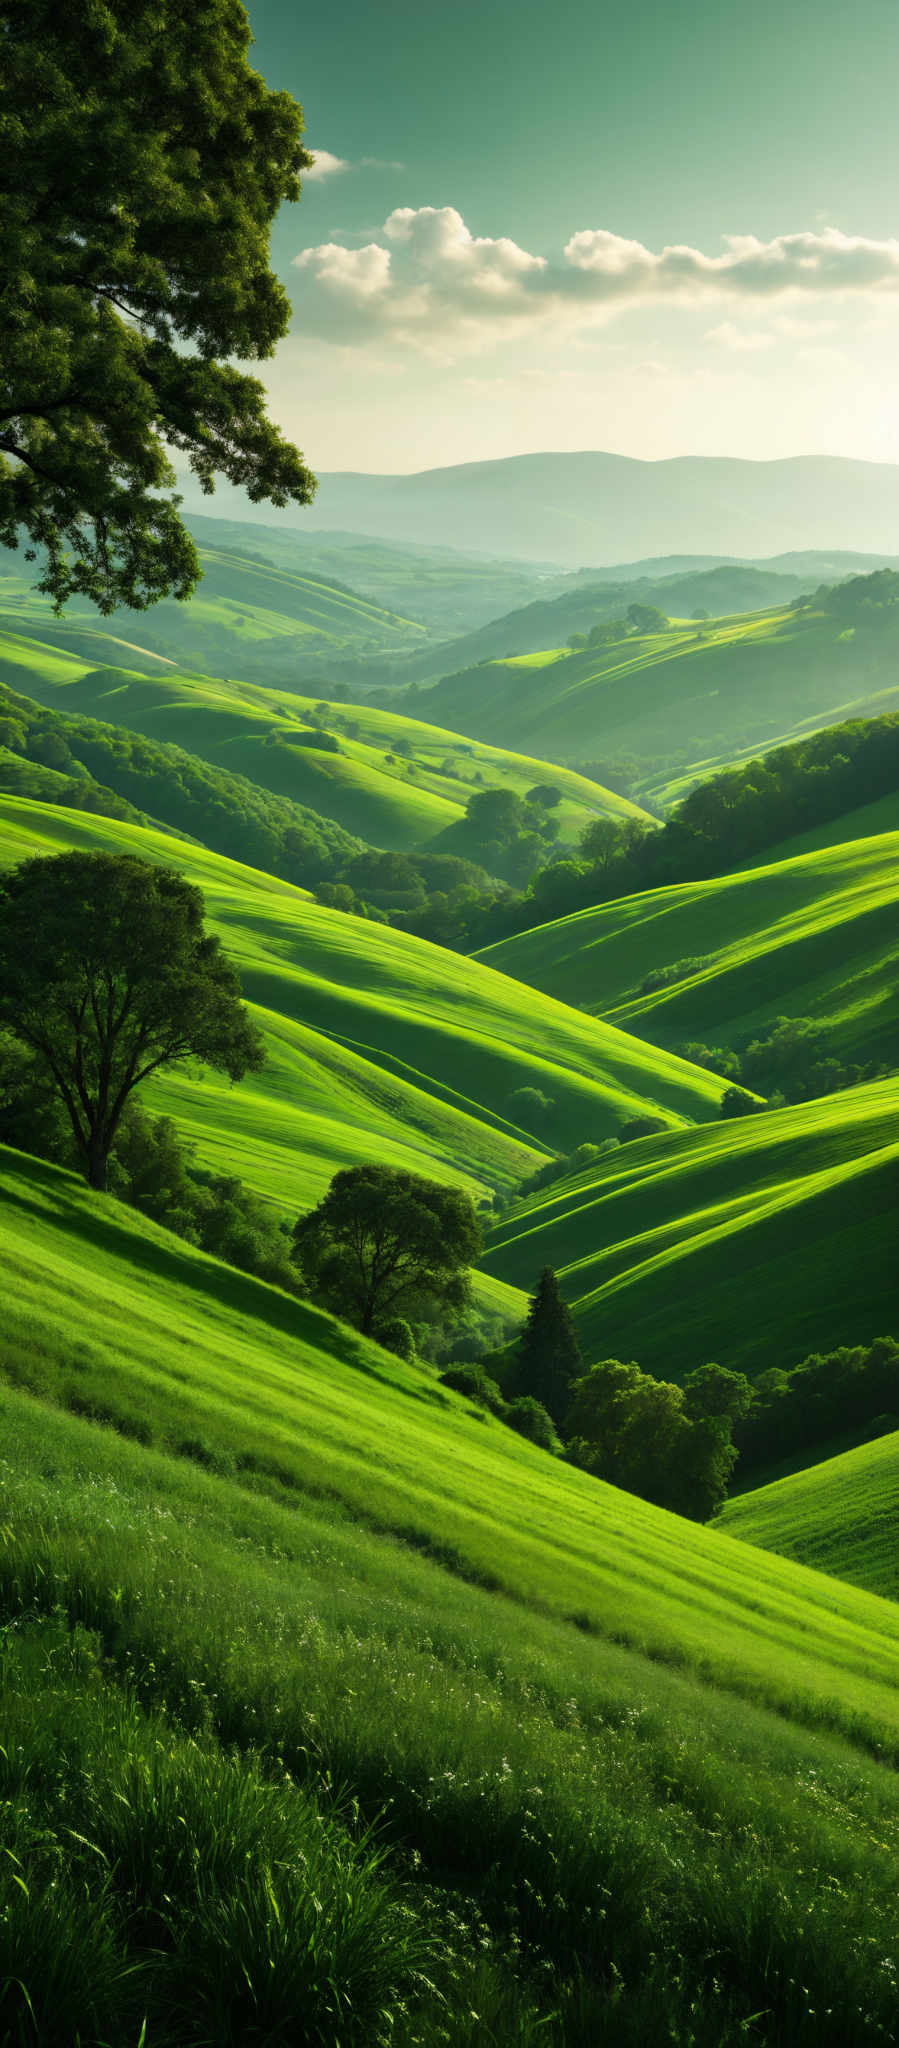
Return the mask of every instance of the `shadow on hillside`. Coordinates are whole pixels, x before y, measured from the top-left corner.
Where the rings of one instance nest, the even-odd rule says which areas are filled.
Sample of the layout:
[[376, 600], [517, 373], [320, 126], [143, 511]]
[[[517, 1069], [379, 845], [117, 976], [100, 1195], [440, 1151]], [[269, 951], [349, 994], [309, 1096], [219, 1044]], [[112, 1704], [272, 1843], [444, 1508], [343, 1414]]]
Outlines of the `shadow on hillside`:
[[30, 1199], [23, 1187], [4, 1187], [3, 1202], [46, 1225], [49, 1215], [55, 1228], [68, 1239], [89, 1244], [145, 1277], [151, 1287], [156, 1282], [180, 1287], [226, 1311], [323, 1353], [412, 1399], [430, 1403], [441, 1398], [440, 1390], [406, 1385], [400, 1375], [378, 1367], [359, 1333], [309, 1304], [213, 1258], [174, 1238], [167, 1242], [159, 1225], [147, 1224], [137, 1211], [118, 1205], [114, 1197], [89, 1197], [80, 1183], [60, 1169], [23, 1155], [29, 1179], [51, 1199]]

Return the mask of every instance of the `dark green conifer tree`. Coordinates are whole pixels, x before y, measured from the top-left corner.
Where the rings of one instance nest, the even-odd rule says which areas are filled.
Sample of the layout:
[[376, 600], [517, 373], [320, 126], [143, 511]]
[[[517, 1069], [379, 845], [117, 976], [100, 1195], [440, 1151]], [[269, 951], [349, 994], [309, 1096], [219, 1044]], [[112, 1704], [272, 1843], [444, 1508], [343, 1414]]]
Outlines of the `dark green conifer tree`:
[[530, 1301], [528, 1315], [519, 1345], [515, 1393], [537, 1399], [557, 1424], [561, 1422], [570, 1404], [570, 1383], [583, 1372], [583, 1361], [571, 1314], [561, 1295], [556, 1274], [551, 1267], [542, 1271], [536, 1292]]

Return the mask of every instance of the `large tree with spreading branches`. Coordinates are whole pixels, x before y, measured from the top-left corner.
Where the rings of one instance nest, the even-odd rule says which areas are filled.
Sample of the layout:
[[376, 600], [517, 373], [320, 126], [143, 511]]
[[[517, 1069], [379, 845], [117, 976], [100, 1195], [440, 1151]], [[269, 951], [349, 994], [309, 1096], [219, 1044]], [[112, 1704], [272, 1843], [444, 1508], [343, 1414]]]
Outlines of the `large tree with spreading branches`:
[[280, 203], [299, 197], [299, 173], [311, 160], [302, 147], [302, 110], [287, 93], [270, 91], [248, 62], [249, 22], [237, 0], [0, 0], [0, 542], [42, 555], [42, 587], [59, 605], [78, 591], [107, 613], [117, 605], [142, 608], [166, 595], [188, 596], [200, 575], [196, 550], [178, 515], [171, 452], [183, 457], [208, 492], [218, 471], [257, 500], [308, 502], [316, 484], [301, 456], [266, 418], [263, 384], [233, 364], [269, 357], [288, 324], [290, 302], [268, 263], [269, 229]]
[[240, 1000], [240, 983], [217, 938], [204, 932], [202, 893], [176, 872], [126, 855], [74, 851], [50, 858], [32, 858], [0, 879], [0, 1023], [32, 1056], [38, 1077], [44, 1079], [66, 1111], [87, 1180], [95, 1189], [105, 1189], [109, 1154], [132, 1092], [154, 1072], [194, 1057], [236, 1079], [263, 1064], [262, 1038]]
[[294, 1230], [294, 1254], [316, 1299], [335, 1313], [354, 1322], [366, 1335], [376, 1335], [396, 1318], [439, 1310], [452, 1314], [465, 1306], [470, 1297], [468, 1270], [481, 1252], [481, 1232], [470, 1196], [463, 1190], [431, 1181], [410, 1171], [371, 1163], [339, 1171], [317, 1209], [299, 1219]]

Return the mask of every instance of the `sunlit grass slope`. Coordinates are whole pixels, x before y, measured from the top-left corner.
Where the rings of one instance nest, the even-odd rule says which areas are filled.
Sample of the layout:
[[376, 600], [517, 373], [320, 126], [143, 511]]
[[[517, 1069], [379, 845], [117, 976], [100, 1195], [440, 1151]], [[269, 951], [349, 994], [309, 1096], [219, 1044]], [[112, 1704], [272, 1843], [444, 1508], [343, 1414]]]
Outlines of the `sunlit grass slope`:
[[137, 673], [121, 645], [96, 646], [93, 663], [7, 630], [0, 616], [0, 677], [49, 708], [94, 717], [155, 739], [171, 741], [221, 767], [246, 775], [259, 786], [311, 807], [379, 848], [426, 847], [463, 816], [468, 799], [477, 788], [502, 787], [521, 795], [539, 783], [553, 782], [563, 793], [555, 812], [563, 842], [574, 842], [593, 816], [643, 816], [625, 799], [582, 776], [501, 748], [483, 745], [402, 716], [358, 706], [334, 707], [338, 725], [352, 724], [354, 734], [339, 730], [339, 753], [311, 747], [308, 716], [318, 699], [153, 665], [153, 674]]
[[631, 1358], [661, 1377], [675, 1378], [710, 1360], [755, 1374], [771, 1366], [791, 1366], [814, 1349], [870, 1340], [896, 1323], [895, 1251], [899, 1214], [899, 1095], [890, 1079], [809, 1104], [634, 1141], [587, 1170], [519, 1203], [494, 1227], [487, 1244], [486, 1270], [518, 1286], [545, 1263], [558, 1268], [590, 1358]]
[[[72, 846], [111, 848], [170, 863], [197, 882], [268, 1038], [269, 1065], [235, 1090], [211, 1076], [176, 1075], [158, 1083], [148, 1098], [174, 1115], [208, 1159], [289, 1207], [317, 1197], [337, 1167], [372, 1158], [467, 1182], [476, 1189], [513, 1182], [556, 1145], [568, 1150], [589, 1130], [606, 1136], [622, 1118], [651, 1104], [671, 1123], [714, 1117], [723, 1084], [717, 1078], [518, 985], [487, 967], [397, 931], [322, 908], [289, 884], [151, 831], [19, 799], [1, 798], [0, 860], [5, 864]], [[555, 1105], [549, 1116], [509, 1101], [520, 1087], [536, 1087]]]
[[[551, 1459], [325, 1317], [208, 1260], [56, 1170], [0, 1154], [0, 1272], [3, 1292], [0, 1601], [17, 1643], [40, 1616], [94, 1630], [111, 1680], [172, 1723], [155, 1731], [159, 1758], [179, 1755], [183, 1733], [275, 1761], [278, 1786], [337, 1787], [402, 1855], [408, 1909], [430, 1925], [452, 1907], [446, 1938], [490, 1967], [499, 1949], [500, 1985], [450, 1980], [443, 2039], [470, 2047], [732, 2047], [749, 2037], [793, 2048], [856, 2048], [890, 2036], [899, 1807], [899, 1611], [888, 1602], [659, 1511]], [[2, 1735], [22, 1811], [41, 1798], [89, 1725], [59, 1639], [44, 1675], [57, 1770], [9, 1693]], [[151, 1875], [168, 1845], [164, 1808], [139, 1799], [147, 1764], [132, 1769], [109, 1876], [118, 1880], [123, 1850]], [[72, 1771], [64, 1862], [83, 1868], [85, 1767]], [[431, 2039], [401, 2007], [390, 2037], [404, 2045]], [[129, 1724], [108, 1705], [110, 1739]], [[110, 1829], [100, 1801], [94, 1821], [104, 1844]], [[213, 1815], [192, 1803], [204, 1841]], [[273, 1925], [270, 1967], [284, 1968]]]
[[727, 1502], [719, 1524], [730, 1534], [886, 1596], [899, 1599], [899, 1433], [894, 1432]]
[[[834, 1045], [856, 1060], [895, 1058], [899, 1047], [899, 990], [895, 965], [899, 940], [899, 832], [893, 830], [729, 876], [649, 891], [561, 919], [485, 950], [480, 957], [517, 977], [657, 1043], [672, 1045], [692, 1039], [725, 1044], [780, 1012], [818, 1017], [832, 1025]], [[683, 973], [667, 987], [641, 992], [646, 977], [683, 964]]]
[[895, 637], [880, 631], [845, 629], [840, 619], [826, 613], [773, 610], [712, 620], [701, 626], [676, 620], [665, 633], [635, 637], [573, 654], [566, 650], [486, 664], [444, 679], [428, 695], [434, 721], [485, 739], [555, 754], [564, 761], [636, 757], [638, 790], [675, 801], [678, 775], [694, 780], [698, 764], [733, 762], [777, 743], [801, 721], [806, 730], [869, 713], [873, 698], [885, 713], [899, 704], [895, 676]]
[[82, 598], [73, 599], [60, 619], [54, 617], [50, 600], [34, 588], [26, 565], [12, 556], [0, 557], [0, 610], [24, 632], [36, 632], [51, 643], [81, 653], [109, 634], [125, 645], [133, 642], [190, 669], [211, 666], [219, 673], [250, 664], [253, 673], [276, 675], [279, 659], [291, 674], [299, 665], [325, 662], [330, 658], [412, 650], [423, 644], [428, 634], [420, 622], [315, 571], [253, 559], [251, 553], [214, 546], [200, 546], [202, 581], [186, 604], [164, 599], [149, 616], [123, 610], [114, 614], [105, 628], [99, 627], [95, 610]]
[[413, 1367], [391, 1357], [330, 1317], [205, 1257], [109, 1198], [95, 1198], [71, 1175], [0, 1148], [0, 1257], [4, 1279], [4, 1368], [7, 1379], [52, 1402], [102, 1414], [136, 1439], [177, 1450], [198, 1436], [226, 1468], [229, 1458], [300, 1493], [340, 1502], [364, 1525], [443, 1551], [457, 1567], [543, 1614], [586, 1622], [599, 1635], [698, 1665], [724, 1685], [839, 1727], [842, 1667], [856, 1711], [882, 1719], [899, 1749], [899, 1614], [782, 1562], [751, 1555], [743, 1546], [619, 1492], [536, 1450]]

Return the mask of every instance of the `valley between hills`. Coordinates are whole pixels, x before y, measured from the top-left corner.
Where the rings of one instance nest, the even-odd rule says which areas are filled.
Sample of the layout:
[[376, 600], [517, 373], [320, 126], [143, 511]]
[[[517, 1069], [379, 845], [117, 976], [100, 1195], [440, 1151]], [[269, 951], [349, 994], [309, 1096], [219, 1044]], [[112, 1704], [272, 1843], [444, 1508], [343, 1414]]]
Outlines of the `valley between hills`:
[[[899, 1395], [896, 1306], [899, 756], [891, 676], [898, 579], [888, 568], [794, 593], [787, 606], [694, 620], [596, 617], [593, 646], [534, 647], [433, 683], [384, 676], [383, 645], [435, 626], [404, 615], [423, 557], [380, 547], [368, 596], [295, 575], [230, 556], [224, 521], [177, 646], [52, 611], [18, 571], [0, 579], [0, 867], [66, 856], [141, 863], [198, 889], [265, 1051], [238, 1086], [201, 1058], [149, 1078], [105, 1194], [85, 1188], [63, 1130], [29, 1094], [8, 1042], [0, 1084], [4, 1549], [4, 1766], [14, 1868], [29, 1871], [15, 1954], [31, 1956], [40, 1914], [64, 1926], [69, 1979], [27, 1980], [39, 2041], [62, 2042], [91, 1987], [107, 2029], [134, 2024], [134, 1983], [157, 2014], [178, 2010], [180, 1958], [210, 1911], [239, 1910], [241, 1856], [269, 1871], [264, 1944], [287, 1923], [322, 2039], [381, 2040], [465, 2042], [865, 2043], [893, 2036], [899, 1657], [895, 1532]], [[460, 1193], [481, 1240], [463, 1310], [441, 1312], [412, 1291], [405, 1319], [369, 1335], [292, 1260], [293, 1224], [325, 1201], [335, 1176], [373, 1169]], [[587, 1388], [619, 1387], [594, 1440], [522, 1394], [520, 1334], [549, 1270]], [[164, 1968], [121, 1918], [138, 1896], [121, 1832], [152, 1847], [146, 1912], [171, 1869]], [[222, 1874], [202, 1909], [169, 1831], [186, 1810]], [[718, 1460], [715, 1498], [674, 1491], [670, 1460], [696, 1457], [703, 1427]], [[466, 569], [431, 550], [443, 632]], [[316, 1928], [286, 1871], [315, 1858]], [[321, 639], [315, 681], [291, 668], [296, 633]], [[110, 1873], [102, 1913], [86, 1908], [86, 1855]], [[39, 1774], [48, 1730], [65, 1765], [59, 1785]], [[137, 1974], [100, 1967], [100, 1936]], [[642, 575], [640, 606], [673, 587]], [[268, 2039], [292, 2040], [275, 2004]]]

